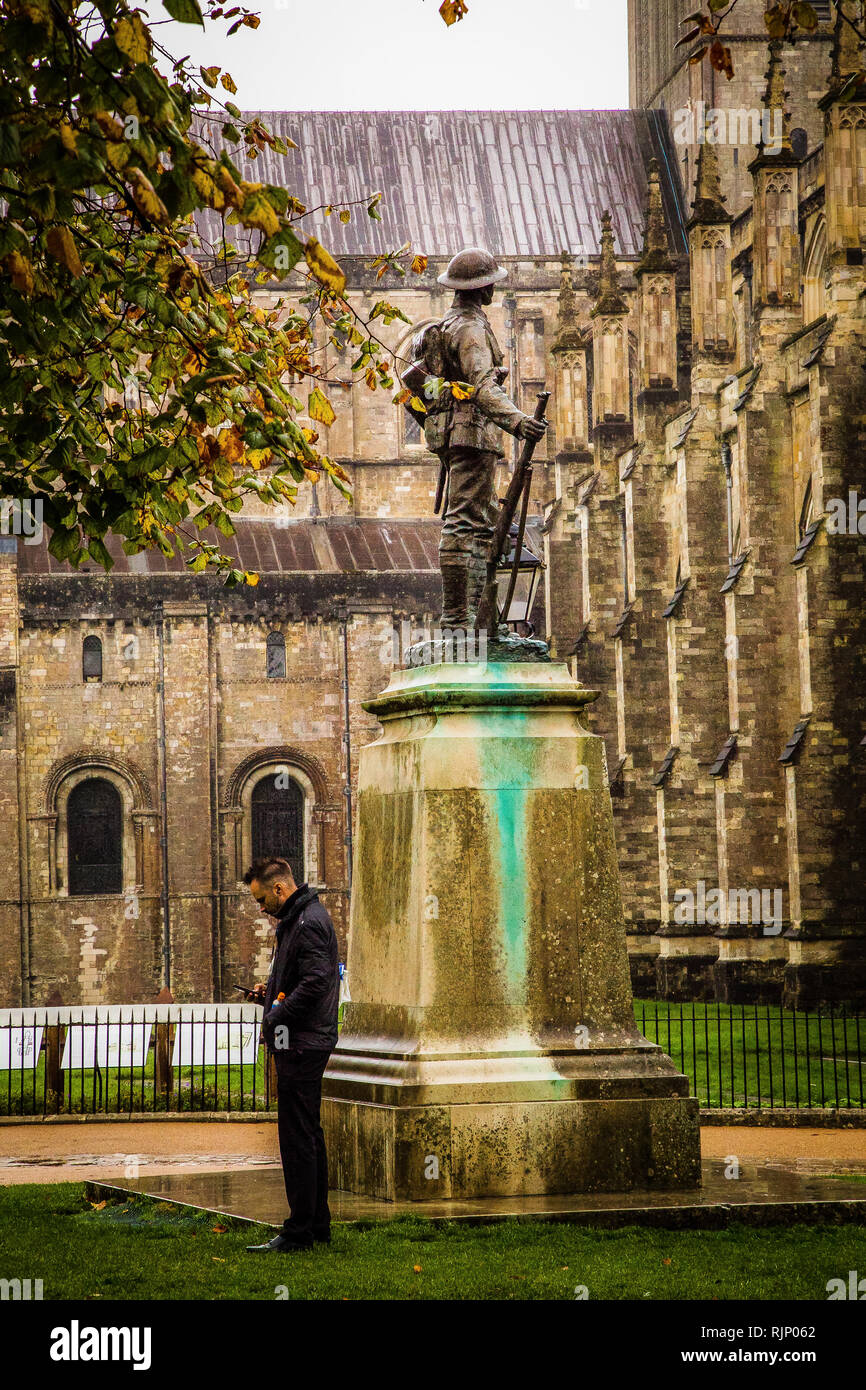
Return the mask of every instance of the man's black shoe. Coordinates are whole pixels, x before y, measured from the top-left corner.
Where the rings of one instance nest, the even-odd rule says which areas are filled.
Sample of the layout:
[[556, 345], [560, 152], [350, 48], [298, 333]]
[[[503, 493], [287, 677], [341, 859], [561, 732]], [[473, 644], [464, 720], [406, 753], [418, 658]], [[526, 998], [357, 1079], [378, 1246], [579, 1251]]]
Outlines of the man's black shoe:
[[311, 1249], [310, 1245], [301, 1244], [290, 1239], [280, 1232], [273, 1239], [266, 1243], [246, 1247], [247, 1252], [263, 1253], [267, 1252], [294, 1253], [307, 1251]]
[[314, 1243], [319, 1244], [331, 1244], [331, 1234], [329, 1232], [324, 1234], [314, 1234], [313, 1237]]

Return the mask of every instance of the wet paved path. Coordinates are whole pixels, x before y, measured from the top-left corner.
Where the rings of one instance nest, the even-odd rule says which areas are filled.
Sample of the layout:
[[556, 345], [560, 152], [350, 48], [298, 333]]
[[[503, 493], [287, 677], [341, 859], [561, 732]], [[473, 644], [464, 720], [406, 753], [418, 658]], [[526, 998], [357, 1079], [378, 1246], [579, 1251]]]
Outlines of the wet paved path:
[[[99, 1122], [0, 1124], [0, 1185], [16, 1183], [128, 1179], [161, 1174], [227, 1172], [279, 1167], [275, 1121], [143, 1121], [137, 1122]], [[866, 1172], [866, 1129], [722, 1126], [702, 1126], [702, 1152], [704, 1160], [722, 1166], [729, 1155], [746, 1162], [777, 1163], [804, 1174], [851, 1173]]]

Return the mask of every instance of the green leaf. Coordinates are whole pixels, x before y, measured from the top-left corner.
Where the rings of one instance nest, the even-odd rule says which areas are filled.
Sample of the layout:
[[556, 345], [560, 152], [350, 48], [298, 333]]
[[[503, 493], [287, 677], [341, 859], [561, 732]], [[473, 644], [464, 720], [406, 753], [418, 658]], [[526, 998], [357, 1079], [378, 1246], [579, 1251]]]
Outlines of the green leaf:
[[204, 19], [197, 0], [163, 0], [164, 7], [171, 17], [181, 23], [195, 23], [204, 28]]
[[289, 227], [285, 227], [267, 240], [257, 252], [257, 261], [284, 274], [288, 274], [304, 256], [304, 245]]

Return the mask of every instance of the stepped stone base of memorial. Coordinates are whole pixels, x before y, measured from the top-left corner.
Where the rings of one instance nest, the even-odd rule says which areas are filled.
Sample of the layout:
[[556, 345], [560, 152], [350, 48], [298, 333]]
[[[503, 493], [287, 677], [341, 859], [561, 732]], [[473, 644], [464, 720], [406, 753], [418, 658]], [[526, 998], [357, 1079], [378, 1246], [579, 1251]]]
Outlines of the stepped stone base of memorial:
[[323, 1082], [323, 1112], [332, 1187], [394, 1201], [690, 1187], [700, 1183], [698, 1106], [672, 1061], [638, 1032], [634, 1020], [604, 744], [580, 725], [580, 712], [596, 695], [577, 684], [562, 663], [501, 663], [435, 665], [395, 673], [386, 692], [366, 705], [384, 725], [381, 738], [361, 751], [348, 981], [353, 998]]

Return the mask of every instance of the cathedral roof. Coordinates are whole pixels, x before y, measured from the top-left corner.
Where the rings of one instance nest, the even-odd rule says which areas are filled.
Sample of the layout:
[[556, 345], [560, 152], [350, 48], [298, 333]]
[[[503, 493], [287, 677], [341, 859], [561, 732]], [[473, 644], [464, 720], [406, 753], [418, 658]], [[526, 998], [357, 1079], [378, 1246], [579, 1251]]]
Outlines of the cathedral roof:
[[[338, 517], [289, 519], [282, 527], [273, 520], [235, 517], [236, 536], [228, 538], [209, 528], [202, 533], [204, 538], [220, 546], [224, 554], [234, 557], [238, 568], [264, 573], [301, 572], [332, 573], [438, 571], [439, 519], [395, 519]], [[105, 540], [115, 564], [112, 575], [190, 574], [182, 556], [166, 557], [156, 548], [129, 557], [122, 549], [122, 538], [111, 534]], [[68, 576], [89, 569], [90, 574], [101, 575], [105, 573], [95, 562], [78, 571], [48, 554], [48, 529], [38, 545], [19, 543], [17, 549], [20, 574]]]
[[[259, 116], [274, 134], [294, 141], [298, 148], [283, 156], [267, 146], [252, 163], [239, 146], [228, 147], [235, 162], [247, 180], [284, 185], [311, 210], [381, 192], [380, 222], [369, 217], [363, 204], [353, 208], [350, 223], [317, 211], [298, 224], [317, 237], [337, 256], [375, 256], [410, 241], [415, 250], [431, 256], [450, 256], [463, 245], [483, 245], [499, 256], [559, 256], [563, 249], [577, 255], [599, 254], [602, 211], [611, 209], [619, 254], [634, 257], [642, 252], [650, 159], [658, 158], [667, 230], [674, 253], [686, 250], [683, 209], [676, 154], [664, 111], [615, 110], [611, 111], [247, 112], [245, 118]], [[217, 213], [199, 213], [209, 239], [218, 240], [221, 234]], [[229, 236], [240, 242], [242, 228], [227, 228]]]

